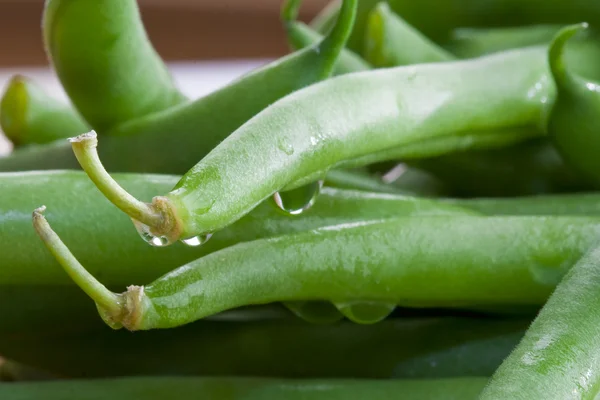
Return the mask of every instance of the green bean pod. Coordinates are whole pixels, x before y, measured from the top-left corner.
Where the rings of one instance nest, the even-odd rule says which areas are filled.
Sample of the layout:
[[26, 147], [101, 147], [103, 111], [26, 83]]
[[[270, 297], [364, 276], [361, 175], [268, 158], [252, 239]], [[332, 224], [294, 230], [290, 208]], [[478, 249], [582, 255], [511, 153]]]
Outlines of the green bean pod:
[[265, 199], [281, 191], [322, 179], [330, 168], [363, 165], [388, 159], [424, 157], [469, 148], [503, 146], [544, 133], [546, 103], [554, 96], [554, 83], [548, 76], [545, 48], [534, 48], [502, 53], [472, 60], [402, 67], [361, 72], [340, 76], [292, 93], [259, 113], [223, 141], [188, 172], [167, 195], [155, 197], [150, 205], [136, 201], [113, 184], [98, 158], [95, 133], [72, 139], [72, 145], [80, 164], [104, 194], [128, 215], [147, 226], [147, 230], [164, 244], [218, 231], [244, 215]]
[[387, 2], [381, 0], [370, 13], [366, 23], [363, 55], [368, 62], [377, 68], [398, 66], [432, 62], [440, 62], [454, 60], [454, 55], [433, 43], [392, 11]]
[[[352, 29], [355, 12], [356, 0], [346, 0], [338, 25], [323, 40], [249, 73], [221, 89], [193, 102], [175, 107], [124, 123], [107, 132], [100, 152], [106, 167], [112, 172], [145, 172], [183, 174], [237, 128], [260, 111], [282, 97], [300, 88], [329, 77]], [[41, 147], [20, 150], [5, 158], [0, 158], [0, 171], [36, 170], [43, 169], [80, 169], [68, 143], [58, 142]]]
[[140, 331], [133, 334], [125, 330], [114, 331], [104, 327], [100, 329], [76, 329], [60, 334], [32, 331], [8, 336], [0, 335], [0, 352], [14, 359], [60, 376], [73, 378], [94, 377], [111, 377], [131, 375], [181, 375], [307, 378], [313, 377], [334, 378], [407, 379], [444, 378], [467, 376], [491, 376], [522, 337], [531, 319], [503, 319], [452, 317], [403, 316], [399, 318], [391, 318], [373, 326], [360, 325], [345, 321], [329, 325], [316, 325], [290, 318], [203, 320], [176, 329]]
[[31, 80], [21, 75], [15, 75], [10, 80], [0, 101], [0, 127], [5, 134], [15, 147], [32, 144], [44, 144], [58, 139], [65, 138], [89, 131], [89, 127], [79, 114], [67, 104], [63, 104], [52, 98]]
[[[31, 227], [31, 212], [42, 200], [49, 208], [49, 216], [76, 254], [92, 273], [103, 279], [109, 287], [119, 289], [131, 282], [148, 282], [180, 265], [215, 251], [243, 241], [312, 229], [323, 226], [354, 222], [366, 219], [394, 217], [400, 215], [431, 215], [453, 213], [474, 213], [454, 206], [412, 197], [323, 188], [321, 201], [303, 215], [291, 220], [271, 203], [263, 204], [228, 229], [219, 232], [201, 246], [186, 246], [181, 243], [168, 249], [154, 249], [142, 242], [128, 218], [97, 193], [92, 183], [81, 171], [36, 172], [0, 174], [0, 185], [2, 192], [0, 199], [0, 255], [0, 333], [44, 329], [48, 330], [56, 326], [71, 327], [76, 316], [77, 323], [94, 325], [98, 322], [93, 306], [60, 270], [55, 261], [38, 241]], [[117, 181], [137, 196], [148, 199], [151, 193], [172, 187], [180, 177], [159, 175], [116, 174]]]
[[46, 0], [43, 18], [43, 35], [46, 51], [63, 86], [76, 108], [91, 126], [103, 133], [118, 124], [178, 105], [187, 101], [186, 97], [176, 88], [169, 72], [147, 37], [136, 0]]
[[33, 213], [34, 227], [47, 247], [71, 277], [95, 302], [104, 321], [115, 329], [141, 330], [176, 327], [236, 307], [286, 301], [321, 300], [331, 301], [343, 315], [357, 323], [375, 323], [387, 317], [396, 306], [462, 308], [540, 306], [570, 266], [587, 250], [600, 230], [600, 219], [596, 217], [517, 217], [433, 216], [426, 219], [406, 218], [367, 221], [321, 228], [311, 231], [242, 243], [211, 254], [168, 273], [147, 286], [129, 286], [124, 294], [116, 294], [108, 290], [84, 269], [49, 226], [39, 209]]
[[597, 186], [600, 182], [598, 155], [600, 148], [596, 126], [600, 105], [599, 84], [572, 73], [567, 69], [564, 52], [567, 41], [578, 32], [586, 28], [588, 24], [580, 24], [564, 28], [557, 36], [550, 48], [549, 58], [552, 74], [557, 86], [557, 96], [552, 108], [548, 124], [549, 136], [559, 152], [570, 165], [590, 182]]
[[576, 263], [558, 286], [530, 327], [517, 347], [499, 368], [482, 394], [481, 399], [489, 400], [494, 399], [592, 399], [597, 397], [600, 378], [600, 361], [598, 355], [600, 344], [600, 335], [597, 330], [600, 320], [600, 247], [595, 246]]
[[336, 400], [369, 399], [378, 400], [397, 399], [398, 393], [402, 393], [402, 398], [409, 400], [463, 400], [476, 399], [487, 382], [487, 378], [475, 377], [435, 380], [417, 380], [413, 381], [393, 380], [327, 380], [321, 379], [293, 380], [227, 377], [204, 378], [198, 377], [129, 377], [104, 380], [93, 380], [63, 381], [32, 383], [17, 383], [0, 386], [0, 396], [13, 400], [31, 400], [43, 398], [49, 400], [64, 400], [76, 394], [78, 400], [101, 400], [109, 398], [115, 400], [145, 399], [150, 400], [172, 397], [179, 399], [242, 400], [308, 400]]
[[[453, 29], [464, 27], [510, 27], [528, 25], [568, 24], [586, 21], [593, 25], [600, 23], [600, 5], [594, 0], [577, 0], [566, 2], [562, 0], [490, 0], [483, 2], [479, 0], [450, 0], [446, 1], [432, 0], [409, 1], [405, 0], [387, 0], [391, 10], [428, 37], [438, 43], [447, 43]], [[352, 50], [359, 52], [364, 46], [365, 31], [369, 13], [382, 0], [360, 0], [355, 28], [347, 46]], [[339, 5], [332, 5], [324, 8], [321, 14], [317, 15], [311, 24], [313, 28], [323, 33], [329, 30], [338, 13]]]

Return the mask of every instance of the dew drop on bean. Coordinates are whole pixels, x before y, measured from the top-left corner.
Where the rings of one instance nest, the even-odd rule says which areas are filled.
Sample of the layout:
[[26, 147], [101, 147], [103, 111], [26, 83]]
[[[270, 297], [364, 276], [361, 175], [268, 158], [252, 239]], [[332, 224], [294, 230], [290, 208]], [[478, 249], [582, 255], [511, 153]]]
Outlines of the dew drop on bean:
[[132, 219], [134, 225], [138, 233], [143, 240], [149, 244], [155, 247], [164, 247], [170, 244], [170, 242], [167, 237], [161, 236], [157, 236], [151, 233], [150, 227], [136, 220]]
[[373, 324], [381, 321], [392, 313], [396, 306], [395, 304], [391, 303], [371, 301], [358, 301], [354, 302], [338, 302], [334, 304], [340, 312], [347, 318], [355, 323], [364, 324]]
[[277, 192], [273, 195], [273, 201], [278, 208], [290, 215], [299, 215], [308, 210], [316, 201], [324, 182], [323, 179], [295, 189], [287, 191]]
[[206, 243], [212, 236], [211, 232], [206, 234], [204, 234], [195, 236], [185, 239], [181, 239], [182, 243], [188, 246], [195, 247], [200, 246]]
[[342, 319], [343, 316], [338, 309], [329, 302], [321, 301], [290, 301], [282, 303], [298, 317], [310, 323], [317, 324], [329, 324], [334, 323]]

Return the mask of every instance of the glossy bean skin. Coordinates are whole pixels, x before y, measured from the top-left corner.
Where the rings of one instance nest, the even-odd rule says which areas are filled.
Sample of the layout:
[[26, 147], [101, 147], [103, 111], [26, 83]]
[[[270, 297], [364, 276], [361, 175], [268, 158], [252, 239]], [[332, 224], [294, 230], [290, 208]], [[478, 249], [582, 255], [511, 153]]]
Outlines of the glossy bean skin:
[[[565, 3], [561, 0], [494, 0], [483, 2], [479, 0], [452, 0], [441, 3], [437, 0], [414, 1], [404, 0], [388, 0], [391, 9], [408, 23], [413, 26], [429, 38], [439, 43], [443, 43], [447, 41], [453, 29], [463, 27], [500, 27], [549, 24], [566, 24], [587, 21], [593, 25], [600, 23], [600, 6], [595, 0], [577, 0]], [[363, 42], [369, 12], [382, 0], [363, 0], [359, 4], [355, 29], [348, 43], [350, 49], [359, 52], [364, 46]], [[324, 7], [322, 14], [317, 16], [311, 26], [321, 32], [327, 32], [336, 18], [338, 6]]]
[[393, 12], [387, 2], [381, 0], [370, 13], [366, 23], [363, 54], [367, 61], [374, 66], [380, 68], [416, 64], [430, 62], [441, 62], [455, 60], [454, 55], [435, 44]]
[[[114, 329], [140, 330], [176, 327], [235, 307], [284, 301], [329, 300], [347, 317], [358, 323], [376, 322], [384, 318], [396, 306], [480, 309], [499, 307], [534, 307], [542, 304], [570, 266], [587, 250], [600, 230], [599, 217], [521, 217], [433, 216], [426, 219], [400, 218], [325, 227], [311, 231], [242, 243], [211, 254], [172, 271], [147, 286], [131, 286], [121, 295], [99, 296], [100, 291], [85, 283], [78, 284], [97, 302], [102, 319]], [[40, 213], [34, 215], [34, 225], [45, 243], [72, 277], [79, 280], [87, 273], [48, 227]], [[360, 306], [366, 304], [380, 309], [363, 317], [359, 316]], [[99, 285], [92, 276], [85, 279]]]
[[[183, 238], [220, 230], [242, 216], [273, 193], [309, 179], [319, 179], [329, 168], [348, 165], [358, 166], [401, 156], [420, 156], [438, 154], [477, 145], [481, 139], [488, 146], [527, 138], [522, 136], [540, 134], [547, 101], [553, 96], [554, 86], [547, 74], [544, 47], [504, 53], [474, 60], [401, 67], [362, 72], [339, 76], [293, 93], [259, 113], [222, 142], [188, 172], [164, 198], [177, 223], [169, 232], [158, 232], [172, 238]], [[464, 117], [457, 121], [455, 117], [458, 112]], [[315, 102], [322, 105], [315, 110]], [[242, 154], [237, 149], [246, 149]]]
[[[247, 240], [293, 232], [313, 229], [317, 227], [365, 219], [393, 217], [399, 215], [432, 215], [448, 213], [472, 213], [472, 211], [427, 200], [410, 197], [323, 188], [321, 201], [313, 209], [299, 217], [291, 220], [269, 203], [265, 203], [229, 229], [222, 230], [201, 247], [188, 247], [180, 243], [168, 249], [154, 249], [142, 241], [128, 218], [100, 195], [82, 171], [35, 172], [0, 174], [0, 185], [2, 192], [0, 199], [0, 251], [3, 255], [0, 261], [0, 332], [23, 332], [27, 330], [48, 329], [54, 325], [73, 326], [72, 315], [82, 324], [97, 325], [97, 317], [93, 307], [60, 269], [36, 237], [31, 225], [31, 211], [42, 202], [49, 208], [48, 215], [56, 229], [70, 245], [73, 251], [91, 271], [106, 282], [108, 286], [119, 290], [130, 282], [148, 282], [180, 265], [222, 248]], [[150, 199], [150, 193], [171, 188], [180, 177], [159, 175], [119, 174], [116, 180], [141, 198]]]
[[63, 86], [76, 108], [91, 126], [103, 133], [118, 124], [163, 110], [187, 101], [186, 97], [176, 88], [168, 70], [150, 42], [145, 31], [136, 0], [46, 0], [42, 26], [45, 49]]
[[600, 344], [598, 325], [600, 321], [599, 303], [600, 275], [600, 247], [596, 245], [575, 264], [557, 287], [534, 321], [517, 347], [499, 368], [482, 394], [481, 399], [532, 399], [536, 398], [553, 399], [593, 399], [597, 397], [600, 377], [600, 361], [598, 355]]
[[62, 103], [52, 98], [30, 79], [20, 75], [14, 75], [8, 83], [0, 101], [0, 126], [3, 132], [9, 139], [15, 147], [32, 144], [44, 144], [58, 139], [83, 133], [89, 131], [89, 127], [83, 119], [70, 105]]
[[98, 400], [110, 398], [115, 400], [144, 399], [152, 400], [173, 397], [179, 399], [238, 400], [269, 400], [273, 399], [306, 400], [336, 400], [369, 399], [378, 400], [397, 399], [398, 393], [402, 393], [403, 398], [409, 400], [433, 400], [437, 399], [452, 400], [461, 400], [476, 399], [487, 382], [487, 378], [475, 377], [440, 380], [409, 381], [395, 380], [374, 381], [364, 380], [326, 380], [322, 379], [292, 380], [225, 377], [211, 378], [189, 377], [130, 377], [105, 380], [85, 380], [72, 382], [60, 381], [40, 383], [18, 383], [0, 386], [0, 396], [16, 400], [31, 400], [42, 397], [49, 400], [66, 400], [76, 394], [77, 398], [83, 400]]
[[[326, 78], [331, 74], [338, 56], [344, 47], [345, 39], [350, 33], [355, 12], [354, 7], [356, 0], [347, 0], [347, 4], [337, 29], [333, 30], [321, 41], [250, 72], [224, 87], [197, 100], [121, 124], [105, 133], [103, 143], [99, 150], [106, 167], [112, 172], [127, 172], [183, 174], [237, 128], [264, 108], [284, 96], [300, 88]], [[62, 141], [19, 151], [8, 157], [0, 159], [0, 171], [52, 169], [80, 169], [68, 143]]]
[[203, 320], [175, 329], [132, 332], [111, 330], [106, 327], [99, 329], [74, 329], [64, 333], [24, 332], [18, 335], [0, 335], [0, 351], [14, 359], [61, 376], [73, 378], [94, 377], [114, 377], [134, 374], [149, 375], [182, 375], [305, 378], [315, 377], [334, 378], [404, 379], [445, 378], [468, 376], [491, 376], [522, 337], [530, 318], [506, 319], [453, 317], [402, 316], [383, 321], [373, 326], [358, 325], [348, 321], [327, 325], [309, 324], [289, 314], [289, 318]]
[[570, 38], [587, 27], [587, 23], [563, 28], [550, 47], [549, 60], [552, 74], [557, 86], [557, 97], [552, 108], [548, 124], [549, 135], [553, 143], [566, 162], [597, 188], [600, 183], [600, 174], [597, 170], [600, 166], [597, 155], [600, 150], [600, 141], [597, 130], [598, 114], [600, 107], [599, 83], [588, 79], [572, 72], [569, 68], [571, 64], [565, 57], [565, 49], [569, 46], [568, 42]]

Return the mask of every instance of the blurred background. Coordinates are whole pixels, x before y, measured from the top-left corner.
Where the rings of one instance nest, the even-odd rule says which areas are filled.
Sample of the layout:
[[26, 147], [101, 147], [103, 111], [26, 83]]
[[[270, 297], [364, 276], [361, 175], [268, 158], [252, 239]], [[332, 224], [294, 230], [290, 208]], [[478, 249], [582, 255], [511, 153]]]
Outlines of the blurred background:
[[[138, 0], [144, 23], [151, 41], [158, 52], [168, 63], [175, 79], [183, 92], [192, 97], [201, 96], [225, 84], [240, 75], [288, 52], [288, 48], [279, 15], [282, 0]], [[65, 95], [49, 67], [43, 47], [41, 35], [41, 20], [44, 0], [0, 0], [0, 84], [0, 90], [4, 91], [4, 86], [13, 74], [20, 73], [35, 79], [40, 85], [57, 97], [67, 100]], [[303, 0], [300, 20], [309, 21], [330, 0]], [[8, 144], [0, 134], [0, 154], [9, 152]]]

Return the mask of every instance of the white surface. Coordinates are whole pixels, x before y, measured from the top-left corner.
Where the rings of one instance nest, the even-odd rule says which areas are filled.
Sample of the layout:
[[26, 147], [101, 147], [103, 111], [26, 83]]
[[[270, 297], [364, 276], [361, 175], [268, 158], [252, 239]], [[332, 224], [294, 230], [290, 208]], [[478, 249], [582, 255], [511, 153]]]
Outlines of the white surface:
[[[192, 98], [201, 97], [225, 85], [240, 76], [270, 61], [259, 59], [255, 60], [200, 62], [192, 62], [170, 63], [169, 67], [176, 83], [183, 93]], [[56, 98], [66, 101], [67, 97], [53, 71], [47, 68], [24, 68], [0, 69], [0, 87], [3, 94], [6, 82], [15, 74], [22, 74], [32, 79]], [[10, 145], [4, 136], [0, 135], [0, 154], [5, 154], [10, 151]]]

